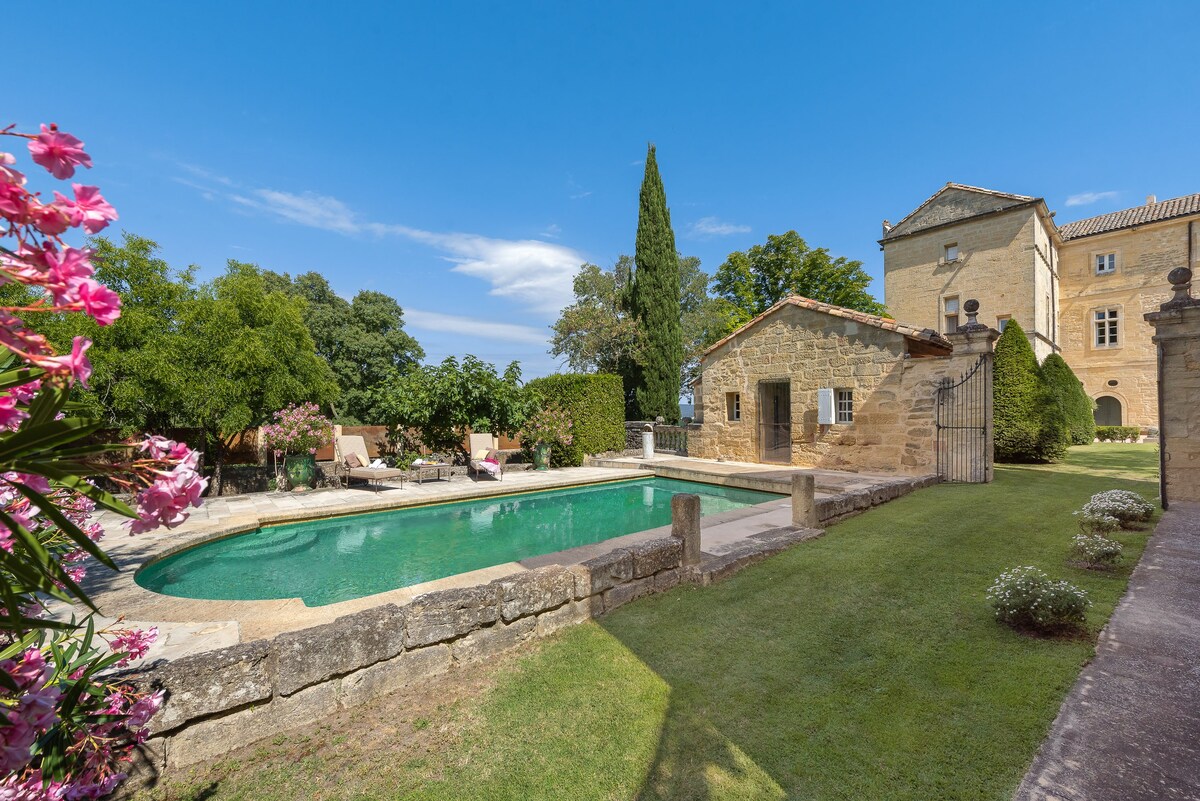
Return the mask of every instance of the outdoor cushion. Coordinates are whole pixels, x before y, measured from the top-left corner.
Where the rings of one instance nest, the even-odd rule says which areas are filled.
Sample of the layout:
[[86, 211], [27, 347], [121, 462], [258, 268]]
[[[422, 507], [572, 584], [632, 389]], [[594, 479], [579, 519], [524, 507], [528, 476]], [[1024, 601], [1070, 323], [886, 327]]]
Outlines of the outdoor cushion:
[[345, 463], [348, 468], [356, 468], [364, 466], [360, 461], [358, 455], [354, 453], [346, 454]]
[[488, 458], [491, 452], [488, 448], [481, 448], [474, 452], [472, 459], [479, 461]]

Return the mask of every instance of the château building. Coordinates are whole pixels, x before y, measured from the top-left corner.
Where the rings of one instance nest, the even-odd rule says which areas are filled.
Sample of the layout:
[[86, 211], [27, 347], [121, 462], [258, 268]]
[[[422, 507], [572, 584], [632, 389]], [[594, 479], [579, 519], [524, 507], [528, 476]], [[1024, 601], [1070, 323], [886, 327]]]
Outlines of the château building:
[[1059, 225], [1043, 199], [949, 183], [894, 225], [884, 220], [880, 246], [884, 253], [885, 303], [894, 319], [951, 333], [963, 321], [962, 304], [972, 297], [980, 302], [980, 321], [1002, 330], [1010, 320], [1016, 320], [1028, 336], [1039, 360], [1056, 351], [1067, 361], [1097, 404], [1096, 421], [1103, 425], [1157, 426], [1156, 354], [1152, 328], [1142, 318], [1169, 298], [1163, 278], [1171, 268], [1186, 266], [1196, 270], [1200, 249], [1200, 193], [1159, 202], [1151, 195], [1144, 205]]

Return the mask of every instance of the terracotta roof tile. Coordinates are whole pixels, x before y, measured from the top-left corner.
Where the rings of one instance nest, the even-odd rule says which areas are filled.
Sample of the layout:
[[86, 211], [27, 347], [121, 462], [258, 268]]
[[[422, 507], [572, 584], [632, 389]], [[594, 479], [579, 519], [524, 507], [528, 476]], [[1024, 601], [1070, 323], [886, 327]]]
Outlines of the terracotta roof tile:
[[711, 346], [702, 354], [702, 358], [759, 323], [785, 306], [791, 305], [847, 319], [886, 330], [897, 332], [908, 338], [951, 351], [952, 345], [942, 335], [930, 328], [923, 328], [899, 322], [895, 320], [814, 300], [800, 296], [790, 296], [778, 302], [770, 308]]
[[1065, 224], [1058, 228], [1063, 240], [1069, 240], [1193, 214], [1200, 214], [1200, 193], [1198, 193], [1110, 213]]

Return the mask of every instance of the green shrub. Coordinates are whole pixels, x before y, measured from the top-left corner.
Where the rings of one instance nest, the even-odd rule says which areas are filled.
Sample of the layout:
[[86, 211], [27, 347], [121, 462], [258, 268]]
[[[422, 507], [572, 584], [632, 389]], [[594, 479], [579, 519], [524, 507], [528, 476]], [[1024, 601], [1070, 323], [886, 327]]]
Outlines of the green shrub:
[[1117, 520], [1120, 526], [1128, 528], [1136, 523], [1149, 521], [1154, 514], [1155, 506], [1133, 491], [1113, 489], [1093, 495], [1077, 514], [1082, 516], [1101, 517], [1109, 517]]
[[1135, 440], [1140, 437], [1140, 428], [1136, 426], [1098, 426], [1096, 429], [1096, 438], [1104, 442]]
[[572, 421], [572, 445], [554, 447], [551, 452], [551, 463], [553, 467], [582, 465], [584, 455], [623, 449], [625, 437], [624, 421], [625, 397], [621, 378], [615, 375], [601, 374], [557, 374], [529, 381], [526, 387], [540, 399], [541, 406], [556, 405], [567, 412]]
[[1043, 378], [1032, 348], [1024, 332], [1015, 321], [1009, 321], [995, 348], [993, 394], [994, 412], [995, 460], [1005, 462], [1054, 461], [1063, 455], [1070, 443], [1065, 413]]
[[1047, 633], [1053, 633], [1077, 628], [1084, 623], [1090, 602], [1085, 591], [1064, 580], [1052, 580], [1041, 570], [1031, 565], [1011, 569], [1001, 574], [987, 591], [987, 597], [995, 612], [997, 620], [1015, 628]]
[[1122, 555], [1123, 547], [1121, 543], [1103, 536], [1084, 534], [1078, 534], [1073, 539], [1073, 553], [1090, 568], [1103, 568], [1113, 566]]
[[1080, 445], [1092, 443], [1096, 435], [1096, 428], [1094, 414], [1094, 402], [1087, 394], [1082, 384], [1062, 357], [1057, 354], [1051, 354], [1041, 363], [1042, 374], [1049, 389], [1055, 394], [1065, 416], [1071, 444]]

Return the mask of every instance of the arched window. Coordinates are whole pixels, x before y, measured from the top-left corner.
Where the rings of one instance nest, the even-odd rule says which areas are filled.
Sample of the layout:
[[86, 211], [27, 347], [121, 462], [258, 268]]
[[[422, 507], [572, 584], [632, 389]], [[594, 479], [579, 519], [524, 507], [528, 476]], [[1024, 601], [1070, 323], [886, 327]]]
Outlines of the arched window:
[[1096, 425], [1103, 426], [1122, 426], [1122, 404], [1117, 398], [1110, 396], [1103, 396], [1096, 399], [1096, 408], [1094, 413]]

